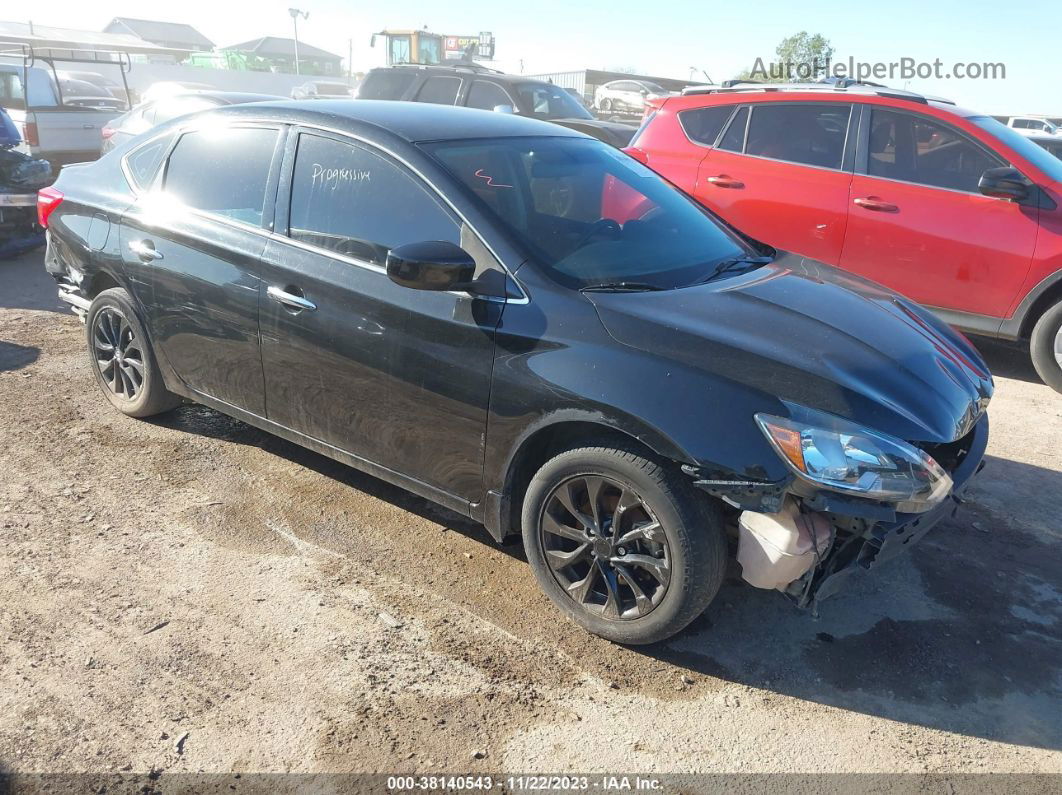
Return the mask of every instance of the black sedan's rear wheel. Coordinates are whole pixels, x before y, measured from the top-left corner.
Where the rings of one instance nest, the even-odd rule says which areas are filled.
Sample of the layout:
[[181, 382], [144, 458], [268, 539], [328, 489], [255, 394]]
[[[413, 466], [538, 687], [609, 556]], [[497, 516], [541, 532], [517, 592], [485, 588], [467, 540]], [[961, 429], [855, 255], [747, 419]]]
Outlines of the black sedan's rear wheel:
[[530, 482], [523, 508], [523, 536], [528, 557], [540, 586], [566, 614], [591, 632], [621, 643], [640, 644], [659, 641], [681, 630], [699, 615], [715, 595], [723, 579], [726, 559], [726, 540], [719, 513], [682, 476], [634, 452], [603, 447], [569, 450], [546, 463]]
[[93, 301], [86, 318], [86, 325], [90, 357], [97, 382], [111, 404], [128, 416], [147, 417], [172, 409], [181, 403], [181, 399], [166, 389], [144, 329], [136, 314], [131, 298], [123, 288], [113, 288], [102, 292]]

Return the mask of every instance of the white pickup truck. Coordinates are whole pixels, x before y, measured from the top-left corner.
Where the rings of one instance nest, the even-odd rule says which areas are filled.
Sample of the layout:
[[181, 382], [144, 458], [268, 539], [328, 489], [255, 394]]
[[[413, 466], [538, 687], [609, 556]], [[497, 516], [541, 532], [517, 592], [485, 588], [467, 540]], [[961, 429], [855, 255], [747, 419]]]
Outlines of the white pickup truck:
[[0, 62], [0, 106], [5, 109], [15, 124], [22, 139], [21, 150], [35, 157], [50, 160], [56, 173], [62, 164], [96, 159], [101, 155], [102, 129], [106, 123], [124, 112], [111, 98], [101, 97], [97, 103], [90, 97], [80, 96], [64, 98], [51, 69], [42, 67]]
[[1050, 121], [1042, 118], [1032, 117], [1010, 117], [1007, 122], [1007, 125], [1023, 135], [1045, 135], [1062, 136], [1062, 133], [1057, 126]]

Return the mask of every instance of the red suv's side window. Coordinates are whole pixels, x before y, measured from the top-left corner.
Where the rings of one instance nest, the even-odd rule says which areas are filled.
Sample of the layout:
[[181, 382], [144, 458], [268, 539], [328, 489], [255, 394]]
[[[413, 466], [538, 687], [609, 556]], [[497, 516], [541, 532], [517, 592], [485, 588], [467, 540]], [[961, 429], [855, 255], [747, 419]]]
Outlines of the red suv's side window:
[[734, 106], [724, 105], [682, 111], [678, 115], [679, 122], [684, 132], [691, 141], [706, 146], [714, 146], [724, 126], [734, 112]]
[[867, 170], [868, 175], [932, 186], [977, 193], [979, 179], [987, 169], [1006, 165], [1003, 161], [954, 129], [921, 116], [874, 107], [872, 111]]
[[748, 131], [746, 154], [801, 164], [837, 169], [841, 168], [852, 106], [835, 103], [818, 105], [808, 104], [757, 104], [753, 109]]
[[730, 122], [719, 144], [719, 148], [729, 151], [742, 152], [744, 148], [746, 131], [749, 113], [749, 108], [746, 106], [739, 109]]

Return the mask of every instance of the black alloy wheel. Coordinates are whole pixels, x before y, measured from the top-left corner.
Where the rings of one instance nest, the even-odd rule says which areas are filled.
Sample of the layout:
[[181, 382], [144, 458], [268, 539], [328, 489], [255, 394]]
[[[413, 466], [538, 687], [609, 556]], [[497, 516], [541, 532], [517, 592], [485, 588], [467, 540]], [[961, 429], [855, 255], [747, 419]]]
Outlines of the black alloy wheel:
[[639, 495], [630, 488], [612, 479], [595, 475], [584, 475], [569, 479], [557, 486], [547, 499], [540, 527], [546, 560], [554, 577], [572, 600], [581, 607], [606, 619], [629, 619], [643, 617], [657, 607], [664, 597], [671, 579], [671, 556], [667, 539], [659, 522]]
[[144, 325], [139, 318], [132, 297], [124, 288], [116, 287], [102, 291], [92, 301], [86, 316], [86, 333], [89, 353], [95, 378], [108, 401], [123, 414], [139, 418], [157, 415], [181, 405], [182, 399], [167, 389]]
[[529, 565], [541, 588], [562, 613], [591, 632], [618, 643], [645, 644], [660, 641], [680, 631], [701, 614], [721, 586], [726, 567], [727, 541], [719, 505], [694, 489], [689, 478], [671, 463], [620, 445], [591, 445], [562, 451], [542, 465], [528, 483], [521, 505], [521, 531]]
[[143, 388], [145, 377], [145, 365], [142, 344], [130, 322], [116, 307], [104, 307], [94, 316], [91, 338], [95, 362], [104, 382], [115, 396], [131, 401], [135, 401]]

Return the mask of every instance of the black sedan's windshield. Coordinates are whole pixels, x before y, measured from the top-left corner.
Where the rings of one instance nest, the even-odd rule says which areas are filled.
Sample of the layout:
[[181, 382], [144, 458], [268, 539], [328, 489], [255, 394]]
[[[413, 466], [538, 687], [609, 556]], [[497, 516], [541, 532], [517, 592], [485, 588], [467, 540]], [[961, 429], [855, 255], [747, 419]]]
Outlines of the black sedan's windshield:
[[619, 151], [594, 139], [564, 137], [534, 137], [455, 141], [431, 144], [426, 146], [528, 250], [534, 258], [558, 281], [573, 288], [668, 289], [694, 284], [732, 269], [731, 264], [756, 258], [758, 254], [711, 217], [706, 212], [643, 165]]

